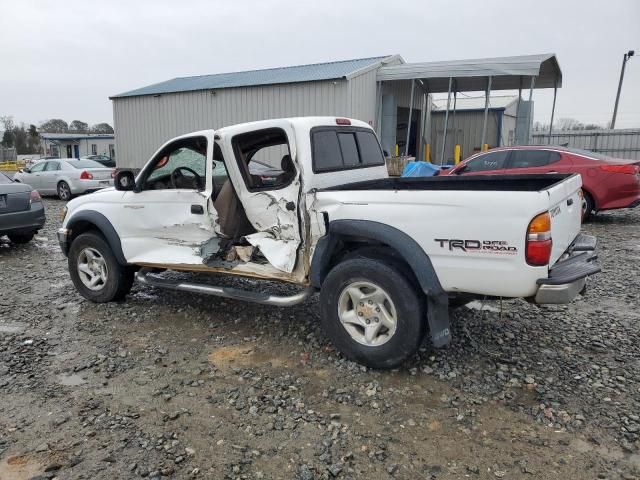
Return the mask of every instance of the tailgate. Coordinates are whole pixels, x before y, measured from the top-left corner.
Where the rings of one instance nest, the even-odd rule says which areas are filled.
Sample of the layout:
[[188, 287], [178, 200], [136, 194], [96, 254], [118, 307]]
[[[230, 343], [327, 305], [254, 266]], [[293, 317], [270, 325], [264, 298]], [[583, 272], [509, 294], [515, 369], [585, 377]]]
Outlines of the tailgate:
[[574, 175], [546, 189], [549, 196], [549, 210], [551, 218], [551, 227], [553, 246], [549, 265], [551, 266], [559, 259], [579, 233], [581, 228], [582, 212], [582, 198], [580, 194], [582, 183], [580, 175]]

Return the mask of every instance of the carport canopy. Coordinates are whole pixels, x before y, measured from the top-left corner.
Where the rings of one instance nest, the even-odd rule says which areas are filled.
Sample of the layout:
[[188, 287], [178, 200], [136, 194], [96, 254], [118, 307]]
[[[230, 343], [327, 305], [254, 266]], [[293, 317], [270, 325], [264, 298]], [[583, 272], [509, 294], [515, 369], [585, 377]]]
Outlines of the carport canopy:
[[485, 91], [489, 77], [491, 77], [491, 90], [516, 90], [528, 85], [522, 83], [524, 78], [536, 77], [534, 88], [558, 88], [562, 86], [562, 74], [555, 54], [530, 55], [479, 59], [434, 62], [410, 63], [383, 67], [378, 70], [377, 81], [414, 80], [422, 80], [428, 93], [445, 93], [449, 91], [449, 78], [454, 79], [457, 91]]
[[[485, 145], [487, 119], [490, 91], [495, 90], [519, 90], [517, 112], [520, 110], [520, 102], [522, 87], [529, 88], [529, 102], [534, 88], [554, 88], [554, 94], [549, 132], [551, 132], [555, 110], [557, 88], [562, 86], [562, 74], [555, 54], [545, 54], [435, 62], [407, 63], [379, 68], [377, 75], [378, 86], [383, 82], [398, 81], [411, 81], [410, 116], [413, 108], [413, 93], [416, 83], [422, 88], [424, 95], [435, 93], [448, 93], [447, 107], [445, 116], [444, 137], [440, 154], [440, 163], [443, 162], [451, 96], [452, 91], [454, 95], [454, 113], [455, 115], [456, 93], [463, 91], [485, 91], [485, 105], [481, 144]], [[423, 126], [421, 147], [424, 142], [424, 121]], [[407, 130], [407, 146], [409, 141], [410, 126]]]

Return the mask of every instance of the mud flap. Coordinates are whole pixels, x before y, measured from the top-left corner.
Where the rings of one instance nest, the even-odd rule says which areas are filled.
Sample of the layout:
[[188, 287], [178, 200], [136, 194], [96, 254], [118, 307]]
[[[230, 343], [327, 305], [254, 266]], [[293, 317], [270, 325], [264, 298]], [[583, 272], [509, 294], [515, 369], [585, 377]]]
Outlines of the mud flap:
[[448, 306], [448, 295], [444, 294], [438, 295], [427, 295], [427, 317], [433, 346], [437, 348], [445, 346], [450, 343], [451, 339]]

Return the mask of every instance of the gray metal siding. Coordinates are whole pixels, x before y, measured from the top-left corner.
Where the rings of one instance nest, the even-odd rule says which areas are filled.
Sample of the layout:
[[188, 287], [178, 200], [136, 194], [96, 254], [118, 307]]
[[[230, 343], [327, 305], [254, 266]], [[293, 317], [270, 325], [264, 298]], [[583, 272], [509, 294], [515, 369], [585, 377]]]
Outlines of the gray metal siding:
[[376, 97], [377, 91], [376, 78], [377, 68], [349, 80], [347, 88], [350, 107], [349, 116], [353, 118], [368, 122], [371, 126], [375, 125], [376, 117]]
[[[114, 119], [116, 134], [116, 153], [120, 167], [141, 167], [162, 144], [173, 137], [193, 131], [221, 127], [243, 122], [283, 117], [323, 115], [350, 116], [352, 109], [346, 80], [336, 80], [241, 88], [231, 88], [212, 91], [203, 91], [166, 94], [159, 96], [126, 97], [113, 99]], [[352, 90], [353, 98], [364, 98], [366, 80], [360, 89]], [[375, 109], [375, 92], [370, 101]], [[356, 117], [366, 121], [370, 118]]]
[[[460, 111], [456, 113], [454, 122], [452, 111], [449, 115], [444, 163], [453, 163], [454, 144], [461, 144], [461, 156], [463, 160], [481, 149], [483, 112], [471, 111]], [[436, 164], [440, 162], [445, 116], [444, 112], [432, 112], [431, 129], [431, 137], [432, 141], [431, 148], [432, 161]], [[502, 112], [489, 111], [487, 121], [487, 142], [491, 148], [496, 146], [498, 127], [498, 117]], [[454, 143], [454, 131], [456, 132]]]
[[598, 152], [614, 157], [629, 159], [640, 159], [640, 129], [604, 130], [573, 131], [568, 131], [552, 132], [550, 143], [548, 133], [533, 132], [532, 137], [532, 143], [538, 145], [560, 145]]

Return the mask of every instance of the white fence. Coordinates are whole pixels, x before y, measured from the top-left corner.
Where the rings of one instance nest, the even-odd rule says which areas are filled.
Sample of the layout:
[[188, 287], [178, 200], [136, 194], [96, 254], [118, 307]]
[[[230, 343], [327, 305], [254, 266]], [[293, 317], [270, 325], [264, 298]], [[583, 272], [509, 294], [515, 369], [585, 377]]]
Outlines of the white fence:
[[533, 132], [532, 139], [532, 144], [539, 145], [548, 145], [546, 144], [565, 146], [589, 150], [602, 153], [613, 157], [631, 159], [640, 159], [640, 129], [616, 129], [614, 130], [606, 129], [600, 130], [560, 131], [552, 132], [549, 140], [549, 133]]

